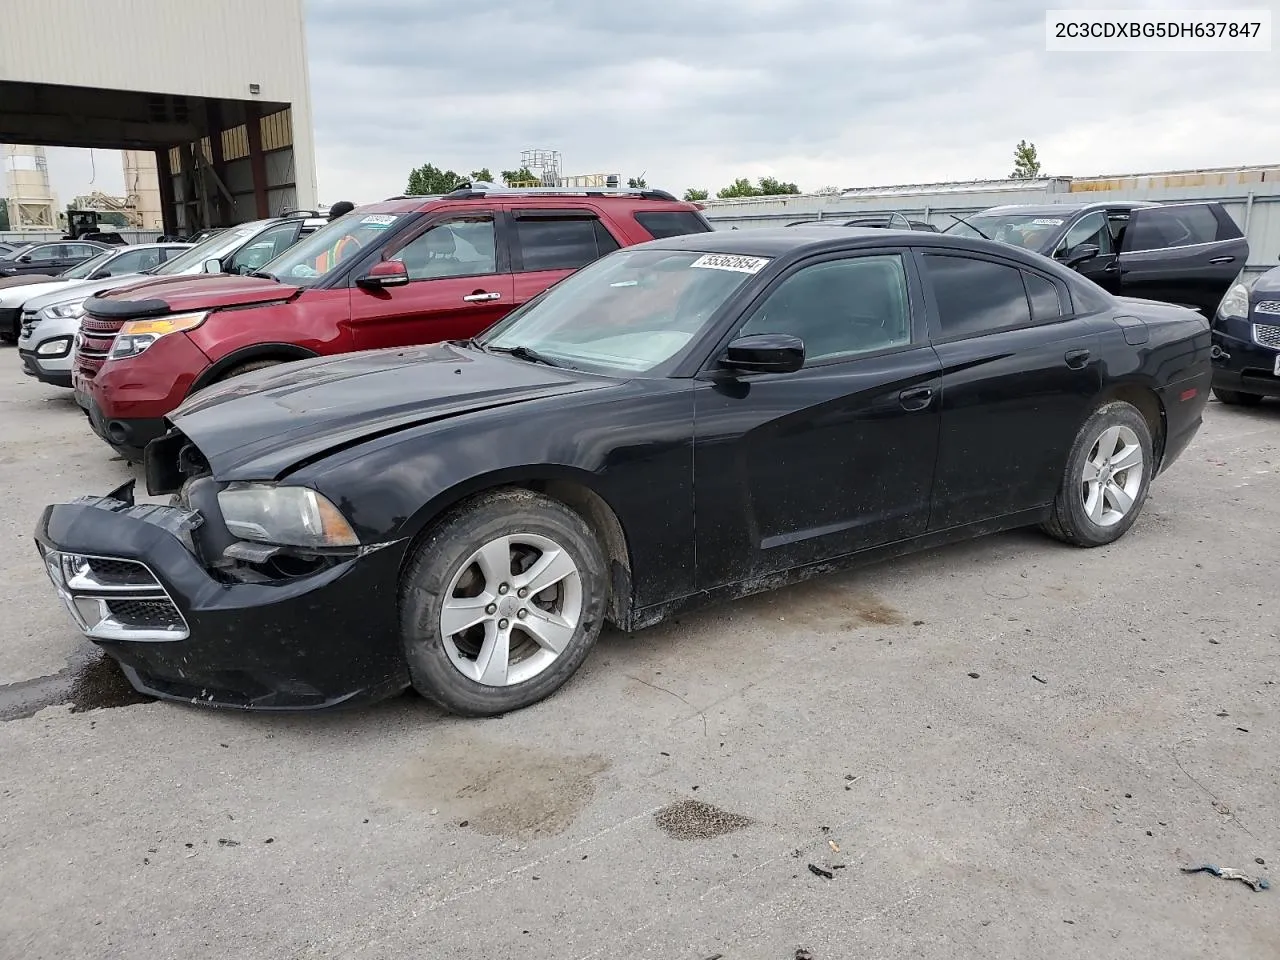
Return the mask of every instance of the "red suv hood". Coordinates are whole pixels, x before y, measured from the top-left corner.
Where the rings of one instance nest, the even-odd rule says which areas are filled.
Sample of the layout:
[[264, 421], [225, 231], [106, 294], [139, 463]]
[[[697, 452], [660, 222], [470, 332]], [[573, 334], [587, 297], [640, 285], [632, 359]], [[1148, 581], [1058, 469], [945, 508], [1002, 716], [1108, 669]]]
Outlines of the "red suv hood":
[[199, 275], [149, 280], [103, 293], [100, 299], [114, 301], [131, 301], [156, 299], [164, 301], [173, 313], [222, 307], [242, 306], [290, 299], [300, 291], [299, 287], [261, 278], [229, 275]]

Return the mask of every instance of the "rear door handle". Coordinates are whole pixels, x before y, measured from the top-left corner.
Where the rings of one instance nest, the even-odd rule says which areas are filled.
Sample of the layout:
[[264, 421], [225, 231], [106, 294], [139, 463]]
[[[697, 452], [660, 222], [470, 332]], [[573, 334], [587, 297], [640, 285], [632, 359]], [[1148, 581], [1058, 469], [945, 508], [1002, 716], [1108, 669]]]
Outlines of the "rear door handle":
[[1222, 256], [1218, 257], [1212, 258], [1207, 262], [1214, 265], [1219, 264], [1230, 263], [1234, 261], [1234, 256]]
[[1076, 369], [1083, 369], [1087, 363], [1091, 353], [1088, 349], [1076, 349], [1067, 351], [1064, 356], [1065, 363], [1069, 368]]
[[899, 402], [904, 410], [913, 412], [927, 409], [931, 404], [935, 393], [934, 388], [926, 386], [904, 390], [899, 393]]
[[463, 297], [463, 301], [472, 303], [481, 302], [489, 302], [499, 300], [502, 295], [498, 292], [488, 292], [478, 291], [474, 293]]

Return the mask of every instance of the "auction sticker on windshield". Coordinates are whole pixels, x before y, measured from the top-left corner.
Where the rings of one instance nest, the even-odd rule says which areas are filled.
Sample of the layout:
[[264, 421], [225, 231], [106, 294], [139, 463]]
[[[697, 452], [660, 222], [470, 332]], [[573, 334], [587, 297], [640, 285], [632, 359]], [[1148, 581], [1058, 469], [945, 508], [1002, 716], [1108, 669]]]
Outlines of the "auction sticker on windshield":
[[1037, 218], [1031, 222], [1036, 225], [1057, 226], [1061, 225], [1064, 221], [1062, 219], [1046, 218]]
[[715, 269], [752, 274], [756, 274], [768, 264], [770, 258], [717, 254], [708, 254], [700, 257], [692, 263], [691, 267], [707, 269]]
[[395, 222], [397, 216], [393, 215], [380, 215], [375, 214], [371, 215], [367, 215], [360, 220], [361, 224], [384, 225], [389, 225]]

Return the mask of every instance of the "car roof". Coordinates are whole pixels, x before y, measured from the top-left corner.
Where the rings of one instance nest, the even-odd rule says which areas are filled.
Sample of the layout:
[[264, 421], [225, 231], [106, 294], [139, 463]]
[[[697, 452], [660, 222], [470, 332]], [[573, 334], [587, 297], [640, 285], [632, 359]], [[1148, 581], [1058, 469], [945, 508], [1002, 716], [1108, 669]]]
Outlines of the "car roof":
[[989, 215], [999, 213], [1038, 215], [1067, 215], [1095, 209], [1129, 209], [1161, 205], [1153, 201], [1098, 201], [1085, 203], [1016, 204], [1002, 205], [988, 208], [969, 216]]
[[151, 242], [131, 244], [124, 246], [111, 248], [111, 252], [119, 254], [140, 249], [183, 247], [190, 247], [195, 245], [185, 242], [171, 241], [173, 242]]
[[622, 252], [646, 249], [679, 250], [781, 259], [793, 259], [818, 253], [851, 250], [868, 247], [904, 246], [953, 249], [998, 256], [1004, 259], [1017, 261], [1026, 267], [1063, 276], [1065, 268], [1044, 257], [1016, 246], [995, 241], [925, 231], [866, 227], [821, 227], [804, 225], [793, 227], [770, 227], [733, 231], [718, 230], [655, 240], [628, 248]]

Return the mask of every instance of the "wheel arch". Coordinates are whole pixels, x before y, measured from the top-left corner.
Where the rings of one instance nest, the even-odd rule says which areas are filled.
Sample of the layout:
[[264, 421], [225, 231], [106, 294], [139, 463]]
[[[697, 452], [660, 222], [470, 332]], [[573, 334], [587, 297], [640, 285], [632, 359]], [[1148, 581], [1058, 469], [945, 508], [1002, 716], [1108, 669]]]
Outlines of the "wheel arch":
[[628, 629], [632, 618], [633, 570], [629, 539], [619, 513], [593, 482], [594, 475], [584, 470], [561, 466], [546, 465], [538, 467], [508, 468], [470, 478], [440, 493], [427, 504], [406, 524], [410, 541], [403, 555], [401, 574], [411, 561], [418, 544], [443, 517], [480, 497], [500, 490], [521, 489], [546, 496], [562, 503], [581, 517], [599, 543], [609, 567], [610, 595], [607, 618], [621, 629]]
[[1167, 432], [1167, 416], [1164, 405], [1156, 389], [1150, 384], [1137, 381], [1127, 381], [1113, 384], [1106, 388], [1100, 396], [1095, 410], [1111, 402], [1119, 401], [1128, 403], [1136, 408], [1142, 415], [1148, 426], [1152, 440], [1154, 464], [1152, 474], [1158, 473], [1163, 457]]
[[230, 370], [244, 363], [261, 360], [279, 360], [283, 362], [310, 359], [320, 356], [316, 352], [294, 344], [282, 342], [270, 342], [250, 345], [239, 349], [221, 358], [211, 365], [196, 378], [189, 392], [195, 392], [217, 381]]

